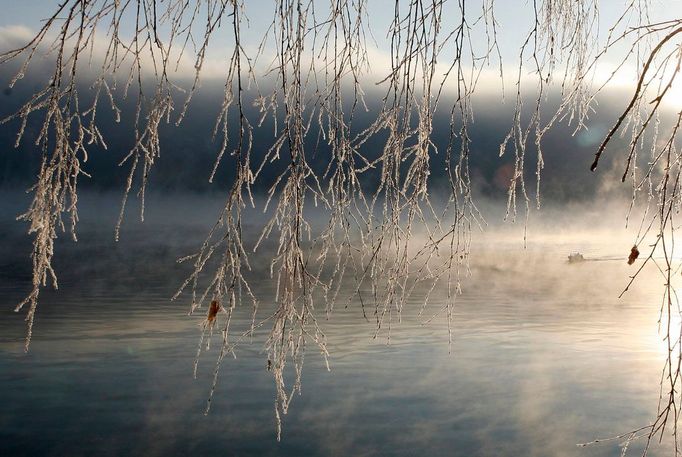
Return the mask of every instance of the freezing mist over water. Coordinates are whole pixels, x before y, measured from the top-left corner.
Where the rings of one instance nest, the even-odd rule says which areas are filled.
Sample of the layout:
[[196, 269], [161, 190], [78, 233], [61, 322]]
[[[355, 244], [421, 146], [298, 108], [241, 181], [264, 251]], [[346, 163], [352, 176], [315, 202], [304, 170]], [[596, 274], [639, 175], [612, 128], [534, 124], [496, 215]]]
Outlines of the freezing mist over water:
[[[603, 207], [551, 209], [531, 218], [526, 250], [521, 226], [492, 224], [484, 233], [474, 233], [470, 275], [455, 305], [452, 348], [448, 348], [447, 321], [442, 315], [425, 324], [444, 302], [446, 291], [437, 289], [422, 315], [420, 295], [416, 293], [392, 328], [390, 346], [384, 332], [374, 339], [375, 323], [364, 319], [357, 299], [338, 306], [327, 321], [320, 308], [321, 323], [329, 342], [331, 373], [313, 345], [309, 346], [303, 371], [303, 387], [284, 419], [282, 442], [276, 442], [274, 415], [275, 388], [262, 351], [267, 327], [224, 362], [210, 415], [203, 416], [219, 344], [218, 337], [200, 361], [197, 380], [191, 377], [202, 315], [187, 316], [189, 297], [168, 300], [190, 270], [174, 260], [197, 249], [222, 202], [205, 197], [150, 198], [146, 224], [129, 217], [118, 244], [112, 241], [117, 199], [84, 195], [77, 244], [60, 238], [56, 263], [61, 289], [42, 292], [30, 354], [23, 354], [24, 316], [11, 311], [30, 287], [30, 240], [12, 219], [25, 203], [8, 196], [2, 209], [2, 245], [0, 273], [0, 455], [311, 455], [616, 456], [621, 452], [617, 441], [583, 448], [575, 444], [622, 433], [647, 424], [654, 415], [665, 348], [657, 324], [663, 281], [649, 268], [627, 295], [617, 298], [634, 270], [624, 262], [631, 242], [621, 220], [609, 219]], [[274, 285], [257, 255], [251, 279], [264, 315], [273, 307]], [[235, 314], [234, 330], [249, 328], [252, 310], [247, 306]], [[567, 254], [580, 250], [589, 261], [569, 265]], [[649, 455], [668, 455], [666, 447], [657, 447]], [[341, 293], [352, 297], [353, 284], [349, 281]]]

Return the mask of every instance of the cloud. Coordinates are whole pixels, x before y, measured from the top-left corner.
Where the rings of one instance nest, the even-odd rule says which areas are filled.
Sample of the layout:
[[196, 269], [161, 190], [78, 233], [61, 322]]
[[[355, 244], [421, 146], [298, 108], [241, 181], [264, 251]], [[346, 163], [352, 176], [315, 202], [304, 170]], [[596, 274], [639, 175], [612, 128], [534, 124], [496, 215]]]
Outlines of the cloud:
[[4, 52], [22, 46], [31, 40], [35, 34], [28, 27], [21, 25], [11, 25], [9, 26], [0, 26], [0, 52]]
[[[106, 57], [111, 54], [110, 46], [111, 38], [106, 27], [100, 27], [92, 36], [92, 41], [82, 53], [79, 59], [81, 63], [80, 72], [94, 76], [102, 72]], [[6, 52], [20, 48], [29, 44], [36, 36], [39, 31], [22, 25], [11, 25], [9, 26], [0, 26], [0, 52]], [[175, 46], [168, 60], [169, 64], [168, 70], [171, 77], [186, 79], [193, 78], [196, 72], [196, 53], [191, 52], [189, 48], [181, 52], [180, 46]], [[205, 79], [223, 79], [227, 72], [227, 58], [219, 55], [210, 50], [202, 65], [201, 76]], [[50, 29], [41, 41], [39, 51], [32, 58], [32, 66], [50, 68], [56, 55], [55, 50], [50, 48], [57, 35], [54, 29]], [[143, 76], [148, 77], [158, 73], [161, 53], [158, 47], [146, 45], [141, 49], [141, 59]], [[126, 47], [131, 45], [132, 37], [121, 34], [117, 52], [119, 57], [116, 73], [126, 78], [134, 62], [132, 54], [126, 51]], [[21, 63], [28, 55], [28, 51], [19, 55], [15, 60]], [[69, 56], [73, 46], [67, 46], [65, 51]], [[70, 45], [75, 39], [73, 35], [69, 40]]]

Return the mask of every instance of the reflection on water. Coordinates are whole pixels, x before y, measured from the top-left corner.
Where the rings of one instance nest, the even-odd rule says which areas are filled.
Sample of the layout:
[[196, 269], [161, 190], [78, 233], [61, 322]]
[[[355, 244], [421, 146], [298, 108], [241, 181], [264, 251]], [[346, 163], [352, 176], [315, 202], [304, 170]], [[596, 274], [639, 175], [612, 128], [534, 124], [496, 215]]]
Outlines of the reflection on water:
[[[288, 455], [613, 456], [620, 454], [617, 442], [581, 449], [575, 444], [621, 433], [646, 424], [655, 412], [661, 363], [664, 356], [656, 325], [661, 282], [650, 272], [628, 296], [617, 298], [631, 270], [623, 261], [587, 262], [569, 266], [564, 256], [577, 249], [592, 259], [622, 254], [622, 245], [539, 239], [523, 251], [518, 239], [506, 244], [491, 236], [474, 247], [472, 273], [456, 306], [452, 355], [448, 349], [446, 324], [442, 318], [422, 326], [427, 316], [418, 316], [419, 300], [405, 309], [402, 323], [394, 327], [389, 347], [384, 336], [372, 341], [373, 325], [364, 320], [358, 304], [339, 306], [324, 327], [330, 342], [331, 374], [312, 348], [306, 357], [302, 395], [296, 398], [285, 420], [282, 443], [275, 442], [274, 387], [262, 353], [263, 335], [257, 335], [252, 344], [241, 347], [235, 359], [226, 359], [210, 415], [203, 416], [216, 348], [201, 360], [198, 379], [191, 378], [200, 317], [186, 317], [186, 302], [168, 302], [187, 269], [173, 261], [190, 250], [204, 231], [174, 226], [132, 227], [118, 246], [111, 241], [110, 231], [84, 224], [78, 244], [61, 244], [57, 265], [61, 280], [59, 292], [46, 291], [40, 301], [31, 353], [22, 353], [24, 326], [21, 316], [10, 311], [28, 289], [30, 266], [24, 256], [30, 248], [23, 236], [11, 235], [3, 242], [0, 274], [0, 455]], [[267, 281], [260, 280], [258, 293], [266, 309], [273, 290]], [[236, 325], [248, 326], [250, 311], [245, 309]], [[436, 295], [431, 310], [435, 311], [442, 296]], [[659, 447], [650, 455], [666, 455]]]

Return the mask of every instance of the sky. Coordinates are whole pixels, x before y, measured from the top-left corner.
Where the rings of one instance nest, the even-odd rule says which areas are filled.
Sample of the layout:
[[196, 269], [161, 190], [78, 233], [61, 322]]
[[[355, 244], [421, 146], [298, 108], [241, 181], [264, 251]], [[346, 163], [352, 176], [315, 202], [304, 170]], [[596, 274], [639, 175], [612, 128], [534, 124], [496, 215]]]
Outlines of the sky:
[[[509, 73], [513, 72], [517, 67], [519, 50], [533, 24], [533, 2], [529, 0], [494, 0], [495, 16], [498, 22], [499, 45], [504, 65]], [[52, 9], [49, 5], [57, 5], [57, 1], [43, 0], [5, 1], [2, 6], [3, 13], [0, 17], [0, 46], [5, 47], [3, 41], [7, 42], [14, 35], [24, 38], [41, 26], [43, 19], [51, 14]], [[393, 17], [393, 2], [389, 0], [371, 0], [366, 3], [371, 35], [368, 45], [371, 49], [371, 64], [375, 67], [382, 67], [389, 62], [386, 34]], [[242, 32], [246, 47], [255, 50], [271, 21], [274, 2], [261, 0], [253, 2], [246, 2], [245, 14], [249, 21], [247, 26]], [[600, 40], [604, 39], [607, 31], [621, 15], [625, 6], [633, 0], [598, 0]], [[682, 0], [647, 0], [651, 22], [670, 19], [670, 11], [682, 11]], [[223, 63], [227, 55], [225, 43], [230, 41], [230, 27], [223, 27], [217, 33], [209, 53], [209, 59], [215, 59], [216, 73], [220, 74]], [[474, 29], [472, 36], [475, 42], [483, 42], [485, 38], [481, 24], [474, 24], [475, 19], [480, 15], [483, 0], [467, 1], [468, 17]], [[456, 1], [451, 0], [445, 5], [443, 13], [443, 30], [450, 30], [460, 17]], [[616, 48], [614, 52], [606, 56], [605, 63], [617, 64], [622, 57], [624, 49]], [[132, 35], [134, 26], [131, 20], [123, 25], [123, 34]], [[318, 7], [318, 16], [324, 16], [324, 8]], [[327, 2], [316, 2], [321, 6]], [[496, 61], [492, 67], [497, 67]]]

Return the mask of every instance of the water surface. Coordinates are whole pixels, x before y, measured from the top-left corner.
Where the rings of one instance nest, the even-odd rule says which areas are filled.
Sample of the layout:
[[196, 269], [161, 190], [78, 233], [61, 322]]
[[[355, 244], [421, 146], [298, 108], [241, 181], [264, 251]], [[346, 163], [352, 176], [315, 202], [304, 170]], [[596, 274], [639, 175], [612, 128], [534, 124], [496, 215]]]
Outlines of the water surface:
[[[23, 354], [24, 317], [11, 311], [30, 286], [29, 240], [10, 222], [4, 222], [0, 281], [0, 455], [16, 456], [143, 455], [147, 456], [202, 455], [354, 456], [373, 455], [523, 456], [616, 456], [621, 452], [617, 441], [583, 449], [575, 444], [622, 433], [648, 423], [655, 413], [664, 346], [656, 329], [663, 282], [650, 270], [624, 298], [617, 298], [632, 271], [621, 259], [568, 264], [565, 256], [576, 248], [592, 259], [623, 258], [629, 246], [603, 238], [587, 240], [576, 237], [532, 237], [525, 251], [519, 237], [507, 239], [490, 234], [473, 246], [472, 273], [455, 305], [452, 348], [448, 346], [446, 321], [441, 317], [424, 326], [422, 322], [442, 305], [445, 291], [437, 289], [431, 306], [420, 317], [418, 296], [404, 310], [402, 322], [394, 325], [389, 346], [384, 332], [373, 340], [374, 323], [365, 321], [357, 301], [338, 307], [330, 319], [321, 321], [329, 341], [331, 373], [311, 345], [305, 360], [302, 396], [296, 397], [284, 422], [282, 442], [276, 442], [274, 415], [275, 388], [262, 351], [265, 333], [257, 334], [252, 344], [239, 347], [236, 359], [225, 359], [210, 415], [203, 416], [218, 344], [201, 359], [197, 380], [191, 376], [201, 316], [187, 317], [187, 299], [169, 300], [188, 270], [174, 261], [194, 248], [207, 228], [177, 224], [157, 223], [128, 226], [120, 243], [113, 243], [110, 224], [95, 220], [81, 224], [79, 243], [60, 241], [57, 262], [60, 290], [42, 292], [30, 353]], [[254, 282], [264, 311], [272, 306], [272, 283], [264, 277]], [[237, 313], [235, 328], [248, 326], [251, 310]], [[667, 455], [658, 448], [650, 455]]]

